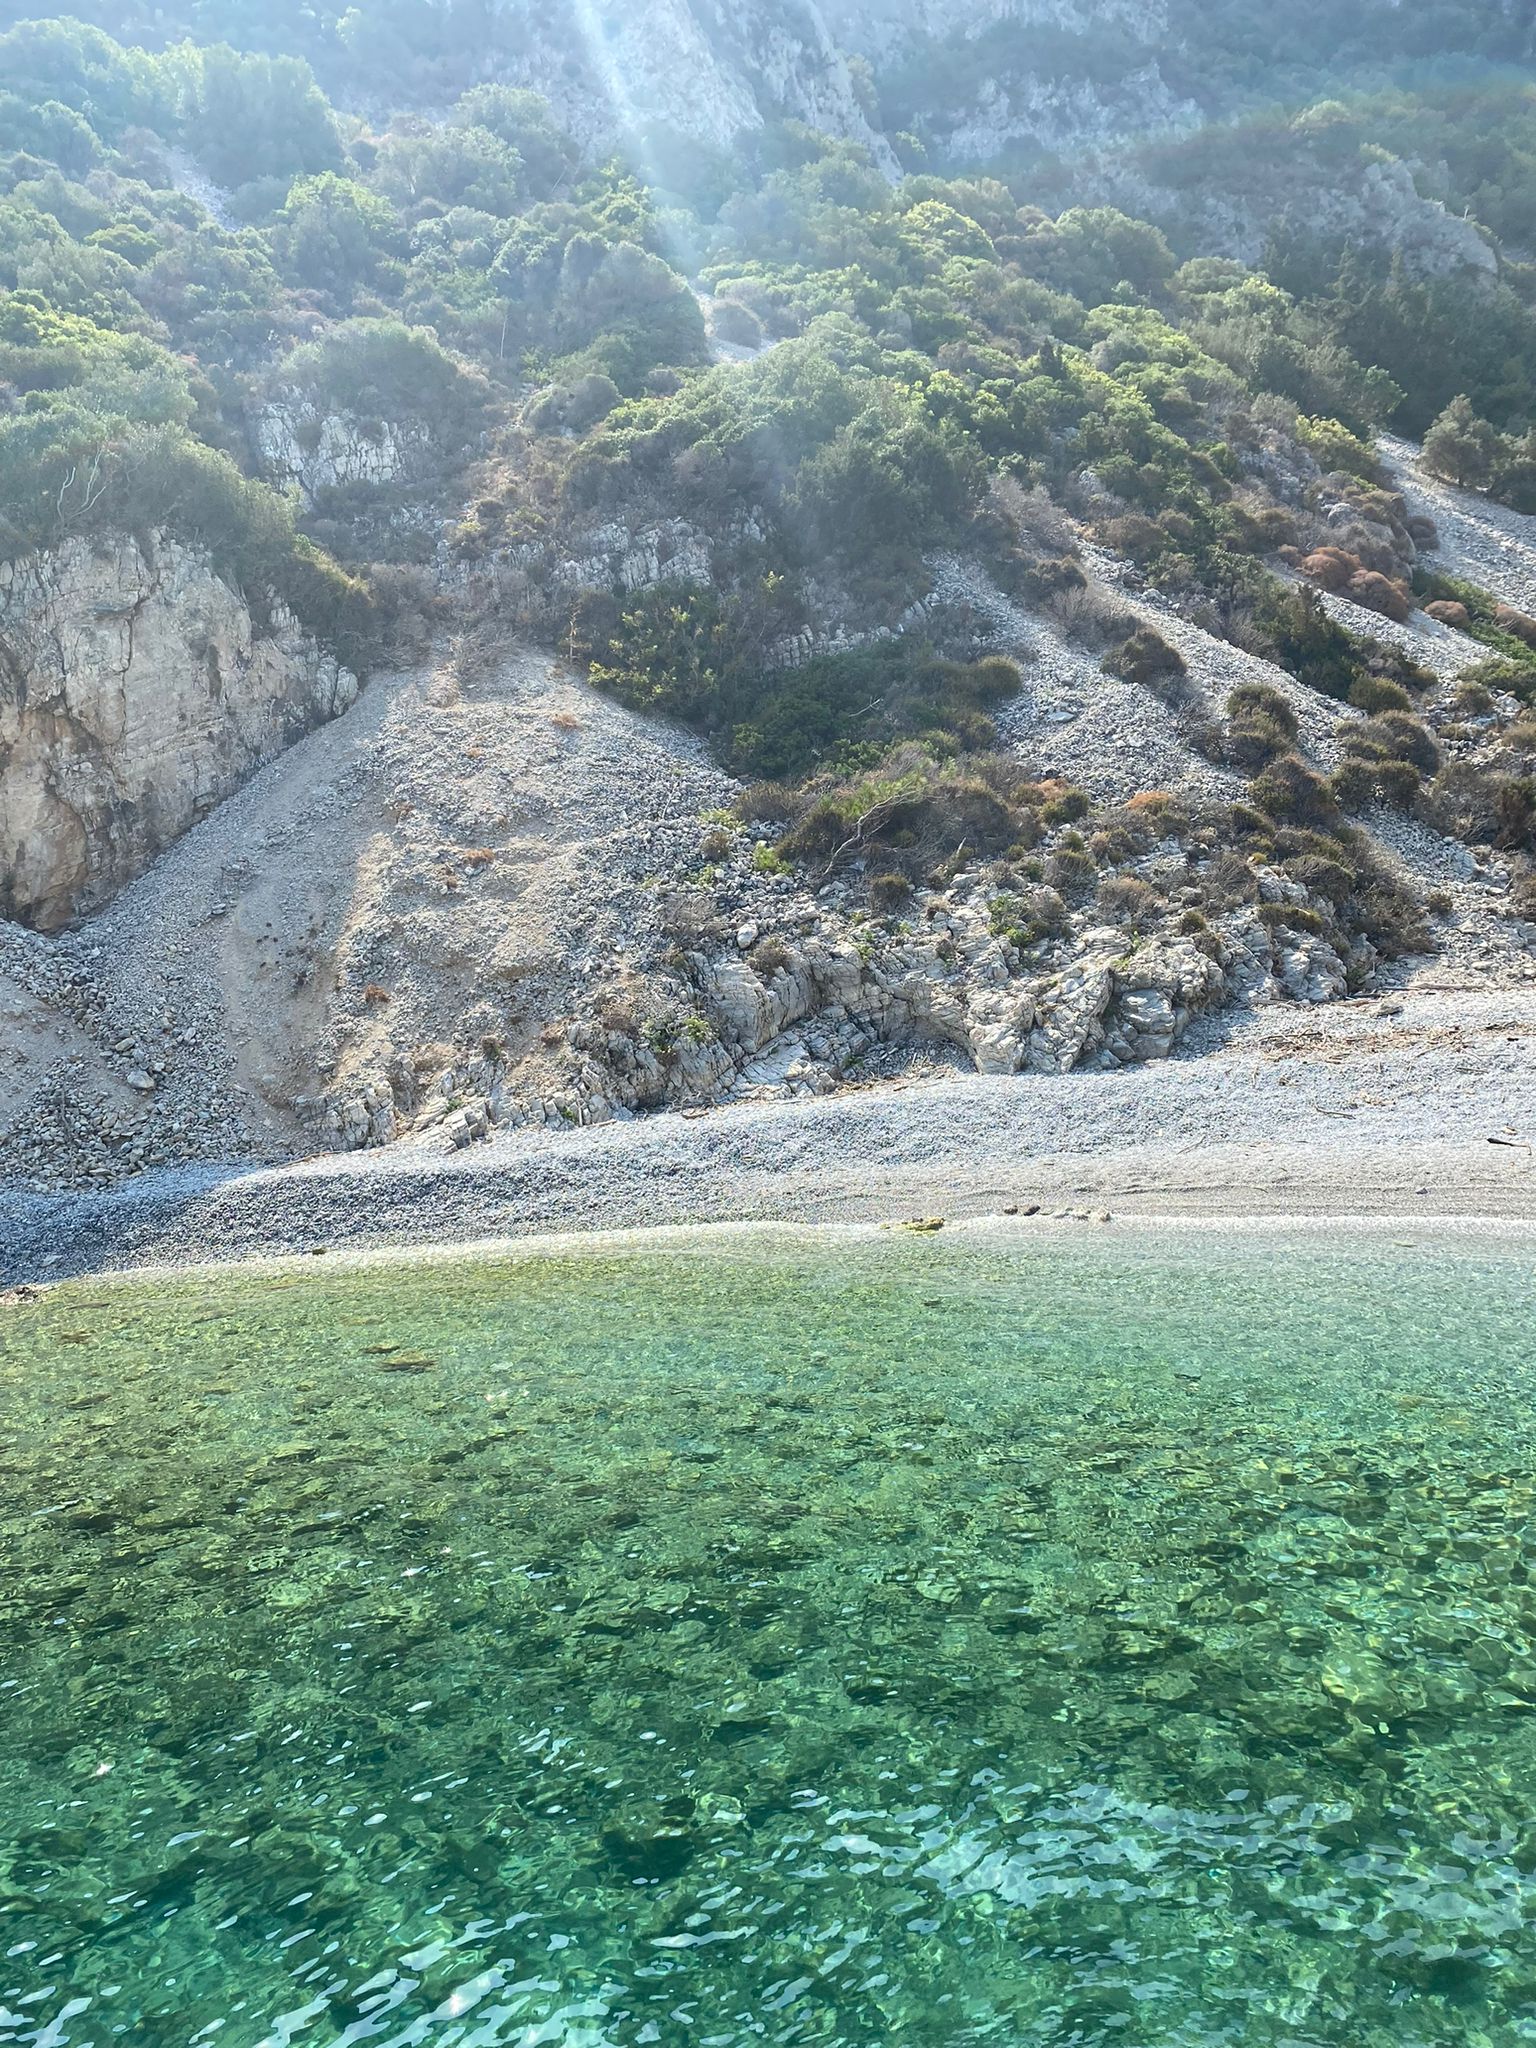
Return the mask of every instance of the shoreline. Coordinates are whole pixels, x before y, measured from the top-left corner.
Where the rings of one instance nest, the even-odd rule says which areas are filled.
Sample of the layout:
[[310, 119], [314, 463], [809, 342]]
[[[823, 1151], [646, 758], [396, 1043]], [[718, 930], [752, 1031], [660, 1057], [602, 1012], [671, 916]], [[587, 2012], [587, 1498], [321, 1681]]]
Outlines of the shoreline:
[[[310, 1264], [315, 1248], [283, 1247], [227, 1258], [138, 1263], [66, 1274], [59, 1270], [0, 1288], [0, 1299], [40, 1299], [57, 1286], [95, 1284], [134, 1287], [158, 1280], [181, 1282], [302, 1273], [387, 1271], [420, 1264], [438, 1267], [547, 1258], [691, 1255], [714, 1245], [732, 1249], [772, 1243], [803, 1246], [810, 1239], [842, 1246], [890, 1240], [934, 1242], [928, 1227], [914, 1232], [911, 1218], [875, 1221], [812, 1221], [783, 1217], [554, 1230], [521, 1235], [325, 1247], [326, 1265]], [[1210, 1233], [1226, 1248], [1267, 1239], [1292, 1248], [1315, 1237], [1362, 1246], [1391, 1241], [1404, 1248], [1536, 1254], [1536, 1209], [1504, 1214], [1301, 1210], [1246, 1214], [1220, 1208], [1171, 1210], [1153, 1206], [1099, 1214], [1042, 1209], [1035, 1213], [988, 1212], [943, 1218], [943, 1233], [967, 1247], [1007, 1239], [1016, 1251], [1066, 1245], [1083, 1233], [1092, 1241], [1130, 1243], [1186, 1239], [1195, 1232]]]
[[1168, 1145], [1047, 1154], [964, 1142], [964, 1132], [922, 1162], [859, 1158], [845, 1113], [821, 1104], [822, 1142], [803, 1123], [794, 1135], [813, 1157], [770, 1158], [790, 1110], [764, 1118], [729, 1112], [695, 1125], [672, 1117], [541, 1141], [504, 1139], [446, 1159], [367, 1153], [248, 1173], [201, 1170], [152, 1175], [105, 1194], [0, 1197], [0, 1286], [84, 1275], [230, 1265], [323, 1252], [341, 1257], [514, 1247], [564, 1240], [713, 1227], [897, 1226], [916, 1218], [942, 1218], [947, 1226], [999, 1221], [1086, 1228], [1107, 1216], [1114, 1224], [1241, 1229], [1415, 1227], [1502, 1237], [1536, 1224], [1536, 1151], [1478, 1141], [1381, 1143]]
[[512, 1244], [560, 1236], [717, 1224], [876, 1225], [937, 1216], [952, 1224], [1029, 1208], [1138, 1221], [1297, 1224], [1374, 1220], [1495, 1231], [1536, 1221], [1536, 998], [1506, 992], [1422, 992], [1395, 1001], [1261, 1012], [1242, 1032], [1159, 1064], [1100, 1073], [931, 1079], [858, 1091], [608, 1122], [563, 1132], [513, 1128], [458, 1152], [399, 1146], [260, 1168], [214, 1163], [148, 1172], [106, 1190], [52, 1193], [0, 1187], [0, 1287], [117, 1271], [145, 1271], [324, 1252], [340, 1255]]

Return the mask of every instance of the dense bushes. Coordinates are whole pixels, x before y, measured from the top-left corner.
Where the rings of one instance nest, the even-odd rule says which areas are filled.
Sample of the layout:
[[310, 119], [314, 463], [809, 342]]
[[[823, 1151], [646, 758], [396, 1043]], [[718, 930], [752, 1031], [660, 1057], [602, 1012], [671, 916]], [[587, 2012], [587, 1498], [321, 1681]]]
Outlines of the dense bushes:
[[592, 681], [635, 708], [675, 717], [712, 737], [730, 766], [744, 774], [777, 780], [799, 779], [823, 766], [872, 758], [900, 737], [921, 736], [940, 754], [987, 747], [994, 737], [989, 709], [1019, 689], [1019, 673], [1004, 660], [961, 663], [945, 660], [922, 643], [903, 637], [785, 667], [773, 644], [776, 633], [794, 622], [783, 593], [772, 589], [753, 600], [725, 601], [712, 592], [685, 586], [660, 586], [622, 602], [593, 593], [578, 605], [566, 644], [573, 657], [587, 666]]
[[365, 591], [296, 532], [288, 503], [241, 474], [227, 454], [203, 444], [189, 429], [199, 405], [185, 366], [146, 338], [113, 334], [76, 317], [57, 313], [36, 295], [14, 294], [0, 304], [0, 379], [22, 395], [21, 408], [0, 417], [0, 473], [6, 481], [0, 508], [0, 557], [56, 543], [76, 533], [165, 531], [208, 551], [218, 571], [260, 606], [270, 591], [351, 666], [365, 660], [370, 611]]
[[485, 418], [489, 395], [485, 379], [449, 354], [431, 333], [392, 321], [352, 320], [327, 330], [321, 337], [290, 352], [275, 372], [279, 392], [298, 397], [318, 415], [336, 415], [379, 424], [407, 421], [419, 422], [446, 456], [459, 449]]
[[[887, 756], [871, 771], [847, 780], [815, 784], [804, 793], [799, 813], [778, 844], [784, 857], [830, 868], [845, 858], [867, 857], [876, 846], [887, 859], [907, 858], [923, 874], [963, 849], [976, 857], [995, 856], [1016, 842], [1026, 823], [1015, 790], [1004, 777], [1001, 786], [969, 763], [950, 765], [935, 761], [921, 749], [909, 746]], [[1019, 786], [1025, 779], [1014, 769]]]
[[1509, 607], [1479, 586], [1437, 573], [1422, 570], [1415, 578], [1415, 589], [1423, 602], [1457, 606], [1466, 617], [1462, 629], [1489, 648], [1497, 658], [1497, 665], [1485, 665], [1491, 671], [1478, 680], [1536, 702], [1536, 619]]
[[1347, 597], [1364, 608], [1400, 622], [1410, 617], [1414, 607], [1412, 591], [1402, 580], [1365, 567], [1356, 554], [1328, 544], [1299, 559], [1297, 565], [1301, 573], [1327, 590]]
[[387, 263], [400, 247], [400, 223], [390, 203], [355, 180], [328, 172], [297, 180], [287, 192], [272, 238], [275, 255], [287, 275], [298, 284], [333, 297], [345, 307], [357, 289], [377, 285]]
[[212, 179], [221, 186], [237, 187], [265, 178], [287, 179], [338, 169], [343, 157], [336, 121], [306, 62], [293, 57], [240, 53], [220, 43], [205, 49], [185, 42], [159, 60], [176, 96], [180, 138]]
[[1264, 683], [1239, 685], [1230, 695], [1227, 703], [1228, 725], [1225, 740], [1225, 754], [1235, 767], [1254, 775], [1294, 747], [1299, 735], [1299, 722], [1288, 700], [1279, 691]]
[[1342, 758], [1330, 784], [1334, 795], [1346, 808], [1355, 809], [1376, 801], [1405, 808], [1413, 804], [1425, 776], [1434, 774], [1440, 763], [1440, 751], [1431, 734], [1420, 722], [1400, 711], [1389, 711], [1338, 728]]
[[1187, 665], [1179, 651], [1151, 626], [1143, 625], [1106, 657], [1103, 663], [1105, 673], [1144, 687], [1171, 704], [1181, 703], [1186, 692]]
[[846, 320], [830, 319], [750, 365], [716, 369], [672, 398], [647, 400], [610, 416], [573, 463], [567, 489], [574, 504], [604, 505], [646, 488], [689, 503], [697, 516], [763, 508], [774, 518], [782, 548], [802, 559], [833, 557], [852, 563], [955, 536], [981, 493], [982, 471], [978, 453], [952, 424], [934, 420], [917, 396], [877, 373], [878, 354]]
[[1431, 472], [1464, 489], [1483, 490], [1523, 513], [1536, 513], [1536, 429], [1517, 435], [1501, 433], [1493, 423], [1477, 415], [1469, 399], [1461, 394], [1435, 420], [1425, 437], [1423, 451], [1425, 465]]

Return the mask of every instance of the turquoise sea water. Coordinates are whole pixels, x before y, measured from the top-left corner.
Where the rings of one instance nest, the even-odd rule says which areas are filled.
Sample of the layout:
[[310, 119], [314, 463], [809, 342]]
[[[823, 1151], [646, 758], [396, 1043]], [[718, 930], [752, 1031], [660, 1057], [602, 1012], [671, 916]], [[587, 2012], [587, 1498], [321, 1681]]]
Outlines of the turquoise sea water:
[[1491, 2048], [1536, 2039], [1536, 1249], [1187, 1233], [959, 1236], [735, 1236], [578, 1253], [72, 1285], [0, 1319], [0, 2043], [475, 2048], [1030, 2043], [1063, 2048]]

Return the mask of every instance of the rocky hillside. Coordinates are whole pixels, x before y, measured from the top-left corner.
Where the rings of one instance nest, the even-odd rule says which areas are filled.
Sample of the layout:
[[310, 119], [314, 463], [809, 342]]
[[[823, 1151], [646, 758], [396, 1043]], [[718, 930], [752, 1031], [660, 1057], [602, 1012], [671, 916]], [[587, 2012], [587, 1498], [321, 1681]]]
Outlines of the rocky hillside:
[[[1203, 731], [1236, 686], [1261, 684], [1293, 707], [1304, 757], [1326, 772], [1345, 751], [1315, 692], [1124, 586], [1124, 566], [1099, 556], [1094, 574], [1182, 650], [1190, 692], [1177, 706], [1110, 675], [1043, 615], [1022, 610], [957, 562], [940, 570], [940, 593], [966, 594], [992, 646], [1019, 661], [1025, 686], [1002, 720], [1007, 758], [1049, 788], [1089, 791], [1084, 810], [1044, 827], [1032, 856], [1050, 882], [1001, 884], [995, 859], [953, 862], [947, 879], [880, 908], [871, 858], [790, 870], [772, 852], [781, 827], [743, 822], [739, 786], [690, 738], [628, 711], [487, 623], [425, 668], [375, 680], [355, 707], [265, 768], [80, 930], [50, 939], [12, 927], [0, 943], [0, 1167], [38, 1185], [109, 1183], [147, 1165], [407, 1143], [452, 1149], [512, 1125], [577, 1126], [652, 1110], [883, 1085], [908, 1072], [1051, 1073], [1161, 1059], [1278, 1002], [1309, 1006], [1416, 985], [1484, 990], [1536, 983], [1536, 926], [1514, 912], [1511, 863], [1381, 807], [1366, 820], [1372, 857], [1411, 901], [1436, 905], [1420, 951], [1392, 961], [1363, 934], [1349, 943], [1293, 859], [1245, 871], [1200, 824], [1243, 796], [1243, 778], [1210, 758]], [[1441, 566], [1536, 592], [1536, 525], [1421, 480], [1402, 448], [1400, 483], [1446, 524]], [[1404, 637], [1439, 680], [1427, 716], [1448, 722], [1477, 643], [1423, 615]], [[1056, 904], [1048, 933], [1019, 929], [1048, 897]]]
[[889, 165], [895, 161], [870, 119], [847, 60], [852, 45], [839, 45], [817, 0], [775, 0], [771, 6], [735, 7], [713, 0], [659, 0], [642, 11], [615, 8], [602, 15], [577, 4], [527, 10], [513, 37], [516, 76], [548, 98], [574, 133], [609, 139], [637, 125], [668, 129], [719, 149], [786, 114], [820, 131], [860, 143]]
[[[1272, 1004], [1377, 1000], [1430, 973], [1459, 989], [1527, 979], [1536, 889], [1536, 274], [1509, 252], [1532, 186], [1521, 62], [1520, 22], [1495, 0], [1448, 0], [1432, 21], [1365, 0], [1324, 48], [1242, 0], [990, 0], [666, 5], [617, 13], [360, 2], [247, 53], [174, 41], [174, 6], [135, 26], [142, 48], [60, 21], [0, 35], [0, 1148], [23, 1178], [112, 1181], [148, 1165], [418, 1143], [868, 1085], [950, 1064], [1001, 1076], [1102, 1070], [1194, 1050]], [[1425, 58], [1462, 44], [1471, 84], [1332, 98], [1397, 44]]]

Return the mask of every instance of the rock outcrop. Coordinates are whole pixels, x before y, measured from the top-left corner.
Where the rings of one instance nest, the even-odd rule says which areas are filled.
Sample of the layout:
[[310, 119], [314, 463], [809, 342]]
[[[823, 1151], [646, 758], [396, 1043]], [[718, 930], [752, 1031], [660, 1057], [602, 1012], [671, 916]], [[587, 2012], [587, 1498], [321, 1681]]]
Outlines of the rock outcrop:
[[[1270, 926], [1249, 907], [1229, 915], [1199, 940], [1168, 935], [1141, 943], [1116, 926], [1090, 926], [1062, 945], [1023, 953], [994, 931], [985, 888], [976, 879], [925, 900], [910, 930], [875, 943], [871, 927], [850, 927], [843, 904], [830, 901], [807, 917], [788, 881], [763, 884], [755, 915], [735, 939], [678, 958], [687, 993], [642, 1026], [598, 987], [566, 1023], [545, 1032], [538, 1056], [520, 1062], [470, 1055], [428, 1077], [413, 1060], [397, 1057], [362, 1084], [335, 1092], [325, 1111], [323, 1134], [337, 1149], [360, 1149], [408, 1139], [452, 1150], [486, 1138], [495, 1127], [588, 1125], [660, 1109], [830, 1093], [868, 1077], [869, 1062], [891, 1048], [939, 1048], [972, 1072], [1003, 1076], [1110, 1070], [1165, 1059], [1175, 1052], [1195, 1019], [1230, 1003], [1329, 1003], [1370, 977], [1378, 956], [1363, 940], [1346, 959], [1313, 933]], [[1265, 901], [1289, 904], [1306, 894], [1276, 870], [1263, 871]], [[759, 949], [756, 934], [774, 927], [797, 932]]]
[[866, 0], [821, 0], [821, 11], [841, 47], [878, 61], [898, 56], [922, 41], [972, 40], [994, 25], [1008, 21], [1022, 29], [1056, 29], [1083, 35], [1128, 32], [1145, 41], [1168, 34], [1167, 10], [1162, 0], [881, 0], [877, 6]]
[[358, 684], [278, 606], [259, 624], [244, 598], [217, 574], [207, 556], [163, 535], [74, 540], [0, 567], [0, 915], [52, 930], [101, 905], [192, 823], [236, 788], [256, 766], [353, 702]]
[[251, 440], [263, 473], [279, 486], [296, 485], [311, 505], [326, 491], [361, 485], [381, 485], [418, 479], [435, 459], [430, 437], [419, 423], [408, 421], [369, 421], [322, 411], [299, 393], [280, 394], [253, 414], [250, 425]]
[[671, 132], [720, 148], [771, 120], [787, 117], [864, 144], [882, 167], [894, 171], [895, 159], [886, 141], [870, 124], [847, 61], [815, 0], [779, 0], [772, 6], [741, 7], [726, 0], [654, 0], [644, 8], [595, 9], [574, 5], [512, 8], [502, 17], [514, 60], [496, 67], [548, 96], [564, 123], [585, 142], [599, 143], [635, 126]]
[[1183, 242], [1204, 254], [1221, 255], [1257, 266], [1277, 228], [1294, 228], [1318, 237], [1367, 249], [1398, 251], [1409, 268], [1425, 275], [1461, 275], [1490, 280], [1498, 275], [1498, 257], [1475, 223], [1418, 192], [1411, 166], [1402, 160], [1357, 162], [1341, 170], [1297, 153], [1283, 202], [1278, 205], [1274, 167], [1259, 157], [1247, 181], [1238, 174], [1199, 189], [1164, 187], [1131, 157], [1109, 158], [1085, 182], [1086, 197], [1175, 228]]

